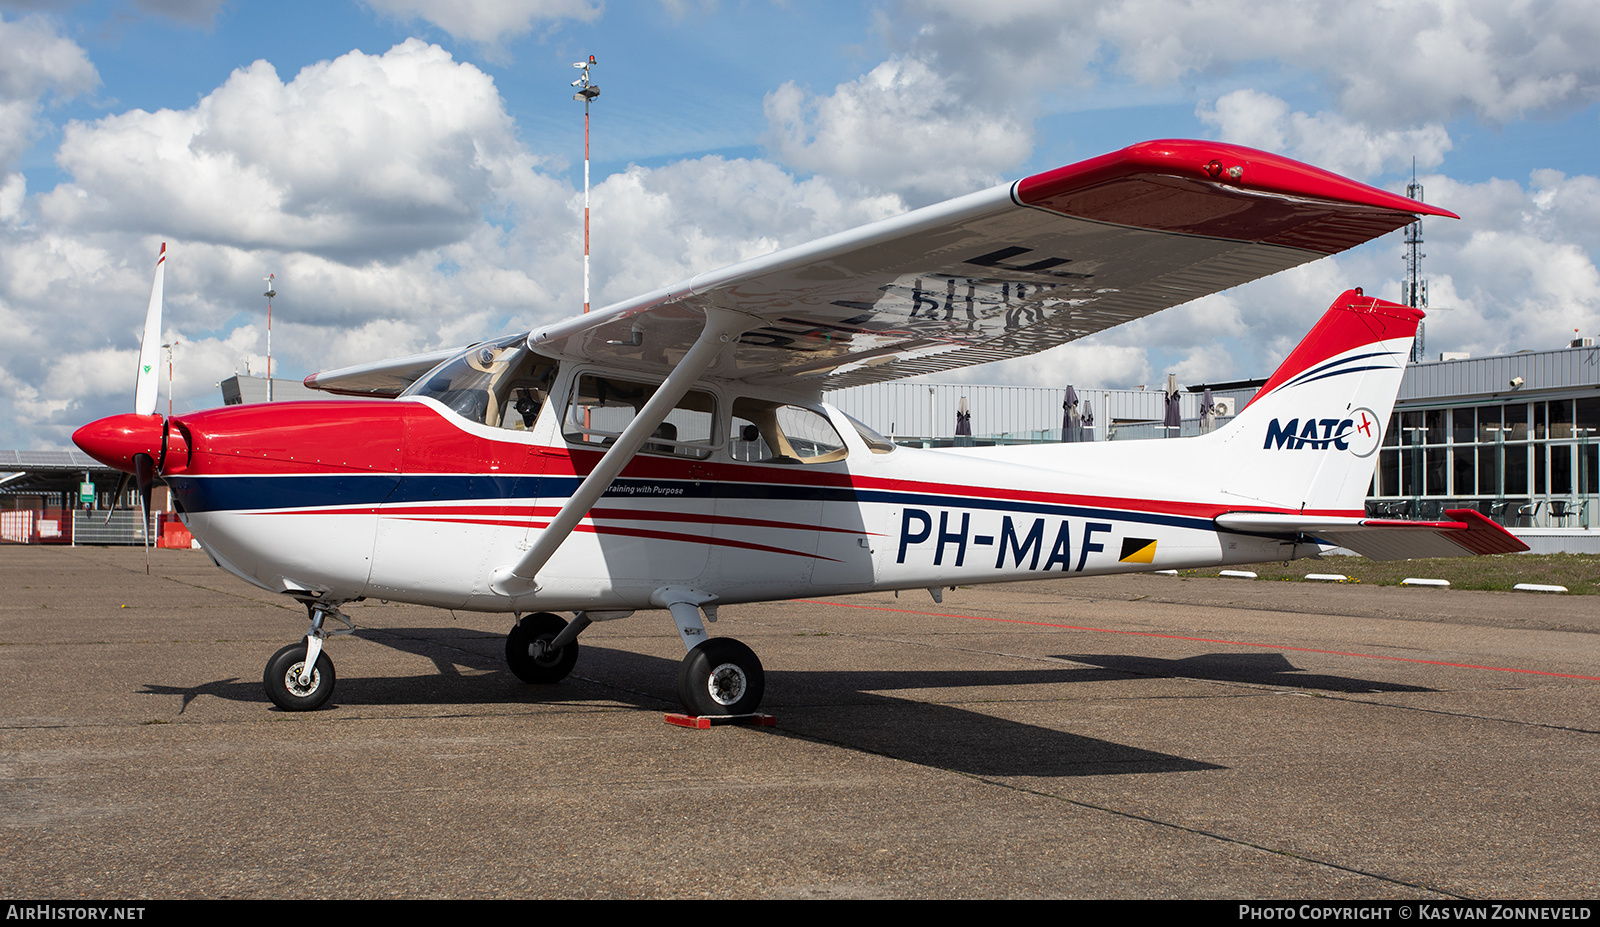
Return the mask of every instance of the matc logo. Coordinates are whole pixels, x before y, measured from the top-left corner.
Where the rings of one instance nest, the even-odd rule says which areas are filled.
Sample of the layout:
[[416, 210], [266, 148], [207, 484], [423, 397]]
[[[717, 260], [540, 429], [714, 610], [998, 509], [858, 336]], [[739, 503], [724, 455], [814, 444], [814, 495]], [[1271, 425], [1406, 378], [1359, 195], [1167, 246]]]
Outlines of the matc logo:
[[1267, 426], [1263, 449], [1292, 450], [1329, 450], [1348, 451], [1361, 459], [1370, 456], [1381, 443], [1382, 431], [1380, 418], [1370, 408], [1355, 409], [1347, 418], [1323, 418], [1313, 417], [1288, 419], [1287, 423], [1275, 417]]

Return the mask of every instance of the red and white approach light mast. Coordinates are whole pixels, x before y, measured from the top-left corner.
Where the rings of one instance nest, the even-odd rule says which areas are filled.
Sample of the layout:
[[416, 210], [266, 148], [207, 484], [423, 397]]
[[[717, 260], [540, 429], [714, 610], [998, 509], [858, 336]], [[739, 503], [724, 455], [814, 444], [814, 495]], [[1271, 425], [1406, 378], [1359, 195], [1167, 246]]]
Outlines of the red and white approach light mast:
[[591, 54], [586, 61], [575, 62], [573, 66], [583, 71], [580, 77], [570, 85], [579, 89], [572, 99], [585, 103], [584, 174], [584, 259], [583, 312], [590, 312], [590, 146], [589, 142], [590, 104], [600, 93], [600, 88], [590, 82], [590, 70], [596, 63], [595, 57]]

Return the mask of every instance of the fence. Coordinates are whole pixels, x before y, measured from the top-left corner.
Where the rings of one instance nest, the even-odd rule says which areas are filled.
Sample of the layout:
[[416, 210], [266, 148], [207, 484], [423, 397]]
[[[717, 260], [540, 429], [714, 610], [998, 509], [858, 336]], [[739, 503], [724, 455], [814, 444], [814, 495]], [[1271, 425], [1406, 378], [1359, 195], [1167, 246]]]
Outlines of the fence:
[[147, 522], [137, 510], [119, 510], [112, 512], [108, 521], [106, 512], [57, 508], [0, 510], [0, 542], [26, 544], [144, 545], [147, 537], [153, 542], [157, 536], [156, 524], [160, 513], [152, 513]]
[[0, 511], [0, 542], [29, 544], [52, 543], [72, 543], [72, 510], [58, 508]]

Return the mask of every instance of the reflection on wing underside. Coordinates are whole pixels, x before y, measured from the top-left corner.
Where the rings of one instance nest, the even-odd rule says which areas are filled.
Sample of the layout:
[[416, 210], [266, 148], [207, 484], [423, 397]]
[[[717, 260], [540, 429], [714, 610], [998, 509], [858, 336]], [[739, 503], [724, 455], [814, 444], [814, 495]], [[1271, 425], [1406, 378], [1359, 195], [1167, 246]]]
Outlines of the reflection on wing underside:
[[1057, 340], [1064, 331], [1072, 340], [1107, 326], [1089, 307], [1112, 288], [1090, 290], [1074, 284], [998, 278], [932, 274], [903, 276], [879, 288], [880, 295], [870, 301], [836, 299], [829, 305], [850, 311], [852, 316], [838, 321], [787, 316], [741, 337], [742, 346], [812, 355], [813, 360], [782, 363], [786, 376], [813, 376], [930, 357], [956, 350], [980, 350], [987, 344], [1007, 352], [1018, 348], [1011, 336], [1031, 330], [1047, 331]]
[[903, 276], [878, 288], [881, 294], [870, 301], [844, 299], [834, 300], [831, 305], [861, 313], [861, 331], [908, 330], [924, 336], [936, 334], [975, 340], [1023, 325], [1043, 321], [1056, 310], [1078, 306], [1093, 299], [1096, 294], [1081, 285], [1002, 278], [932, 274]]

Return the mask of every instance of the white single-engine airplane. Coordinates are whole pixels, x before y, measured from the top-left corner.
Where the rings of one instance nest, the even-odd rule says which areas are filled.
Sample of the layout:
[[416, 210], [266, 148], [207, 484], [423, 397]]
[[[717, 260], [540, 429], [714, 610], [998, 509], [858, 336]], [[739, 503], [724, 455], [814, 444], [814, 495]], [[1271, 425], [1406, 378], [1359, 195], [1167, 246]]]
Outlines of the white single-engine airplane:
[[230, 407], [165, 418], [154, 412], [162, 270], [158, 261], [133, 412], [85, 425], [73, 438], [91, 456], [136, 476], [143, 496], [159, 473], [193, 534], [218, 565], [259, 586], [303, 601], [311, 618], [306, 637], [273, 655], [263, 675], [268, 696], [285, 711], [319, 708], [335, 687], [325, 621], [362, 597], [513, 615], [506, 648], [510, 670], [529, 683], [557, 683], [573, 669], [584, 628], [652, 608], [668, 610], [688, 650], [677, 677], [680, 701], [691, 715], [749, 714], [760, 704], [765, 682], [759, 658], [738, 640], [705, 634], [720, 605], [827, 595], [980, 583], [1285, 560], [1340, 545], [1378, 559], [1509, 552], [1528, 548], [1477, 511], [1452, 510], [1444, 523], [1365, 519], [1362, 505], [1421, 313], [1350, 290], [1339, 298], [1243, 411], [1216, 432], [1182, 440], [926, 450], [901, 448], [819, 399], [821, 391], [1030, 354], [1364, 242], [1424, 216], [1454, 214], [1267, 153], [1207, 141], [1153, 141], [721, 269], [595, 312], [474, 346], [310, 375], [308, 387], [392, 402], [337, 400]]

